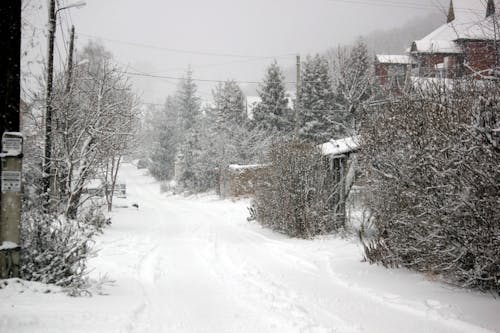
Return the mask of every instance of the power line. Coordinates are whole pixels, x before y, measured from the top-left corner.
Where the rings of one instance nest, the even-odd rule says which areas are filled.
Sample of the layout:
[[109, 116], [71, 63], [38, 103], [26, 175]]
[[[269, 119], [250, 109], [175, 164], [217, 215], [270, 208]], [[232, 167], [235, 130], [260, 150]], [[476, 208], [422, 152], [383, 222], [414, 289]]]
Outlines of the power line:
[[[294, 57], [297, 55], [294, 53], [285, 53], [287, 54], [282, 54], [270, 56], [264, 56], [238, 55], [238, 57], [245, 58], [244, 60], [235, 60], [226, 62], [206, 64], [194, 66], [191, 67], [195, 69], [215, 67], [236, 64], [247, 63], [257, 61], [261, 61], [273, 59], [288, 58]], [[149, 48], [153, 48], [163, 50], [165, 50], [165, 48], [158, 46], [139, 44], [131, 42], [120, 40], [113, 40], [96, 36], [79, 33], [77, 35], [85, 36], [86, 39], [94, 38], [112, 41], [118, 43], [123, 43], [127, 45], [131, 45], [136, 47]], [[163, 73], [172, 71], [185, 70], [184, 66], [183, 68], [173, 68], [165, 69], [153, 72], [147, 74], [156, 74], [158, 75]], [[194, 51], [179, 50], [179, 52], [195, 52], [195, 54], [204, 54], [204, 52]], [[133, 68], [129, 65], [126, 66], [133, 69], [137, 72], [141, 72], [138, 70]], [[218, 54], [218, 56], [231, 56], [226, 54]], [[206, 53], [210, 55], [215, 55], [212, 53]]]
[[65, 57], [63, 57], [63, 52], [61, 52], [59, 45], [60, 44], [56, 41], [54, 41], [56, 52], [57, 50], [59, 66], [63, 69], [64, 69], [64, 61]]
[[[423, 9], [421, 10], [436, 9], [444, 9], [442, 8], [438, 8], [442, 6], [421, 4], [422, 3], [408, 2], [404, 3], [392, 1], [382, 0], [370, 1], [370, 2], [359, 0], [326, 0], [329, 2], [336, 2], [350, 4], [355, 4], [373, 6], [380, 6], [396, 8]], [[460, 7], [454, 7], [454, 10], [467, 11], [479, 12], [479, 9]]]
[[329, 2], [336, 2], [350, 4], [356, 4], [374, 6], [378, 7], [379, 6], [389, 7], [396, 8], [422, 9], [428, 10], [429, 9], [435, 9], [435, 7], [427, 5], [422, 4], [406, 3], [398, 3], [387, 1], [375, 1], [367, 2], [359, 0], [326, 0]]
[[[178, 80], [183, 80], [187, 78], [182, 77], [178, 77], [163, 75], [158, 75], [146, 73], [134, 72], [125, 71], [122, 73], [134, 76], [153, 78], [159, 79]], [[191, 78], [191, 80], [199, 82], [203, 82], [220, 83], [226, 82], [228, 80], [207, 79], [203, 79]], [[231, 80], [237, 83], [244, 84], [259, 84], [262, 82], [258, 81], [254, 81], [236, 80]], [[289, 84], [295, 84], [295, 82], [284, 82], [282, 83]]]
[[[246, 63], [258, 61], [266, 61], [271, 59], [290, 58], [294, 57], [296, 55], [288, 54], [287, 55], [275, 56], [264, 57], [256, 59], [238, 60], [226, 62], [218, 63], [207, 64], [197, 65], [191, 66], [192, 69], [198, 69], [214, 67]], [[174, 71], [185, 70], [185, 67], [181, 68], [169, 68], [149, 73], [152, 74], [157, 74], [159, 75], [167, 72]]]
[[128, 45], [136, 47], [146, 48], [175, 53], [187, 54], [200, 55], [213, 56], [222, 57], [243, 58], [247, 59], [251, 58], [258, 59], [267, 58], [271, 58], [274, 56], [267, 56], [245, 55], [240, 54], [220, 53], [210, 52], [191, 50], [171, 48], [160, 46], [133, 42], [122, 40], [106, 38], [98, 36], [81, 33], [77, 34], [88, 39], [92, 38], [95, 39], [101, 39], [106, 41]]
[[66, 38], [65, 33], [65, 28], [63, 27], [62, 18], [59, 21], [60, 31], [61, 29], [61, 34], [64, 46], [64, 49], [66, 53], [66, 57], [68, 54], [68, 47]]
[[[71, 26], [74, 25], [73, 22], [71, 15], [71, 11], [69, 10], [65, 10], [61, 12], [63, 12], [67, 19], [65, 22], [66, 22], [67, 27], [68, 31], [71, 30]], [[69, 6], [69, 4], [66, 0], [63, 2], [64, 6]]]

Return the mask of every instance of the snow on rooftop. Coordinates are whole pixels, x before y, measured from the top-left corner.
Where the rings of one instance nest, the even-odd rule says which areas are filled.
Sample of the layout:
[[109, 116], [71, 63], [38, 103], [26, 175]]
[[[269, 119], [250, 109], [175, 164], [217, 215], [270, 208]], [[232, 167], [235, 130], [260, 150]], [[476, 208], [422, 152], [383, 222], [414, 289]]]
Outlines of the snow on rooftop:
[[414, 61], [412, 57], [407, 55], [386, 55], [378, 54], [380, 55], [376, 55], [376, 58], [379, 63], [396, 64], [410, 64], [414, 63]]
[[18, 248], [19, 246], [18, 244], [10, 241], [3, 241], [1, 245], [0, 246], [0, 251], [8, 250], [12, 250]]
[[489, 17], [470, 25], [463, 27], [459, 34], [459, 39], [485, 40], [493, 40], [496, 38], [498, 41], [498, 27], [495, 27], [495, 24], [498, 24], [499, 18], [493, 15]]
[[331, 140], [321, 145], [321, 150], [324, 155], [339, 155], [347, 153], [352, 152], [360, 148], [360, 135], [335, 140]]
[[3, 134], [4, 136], [17, 137], [23, 138], [23, 134], [20, 132], [4, 132]]
[[423, 40], [415, 41], [411, 50], [412, 52], [425, 53], [438, 53], [455, 54], [459, 54], [463, 52], [459, 46], [453, 41], [449, 40], [443, 40], [421, 39]]
[[[444, 24], [433, 31], [421, 39], [414, 42], [411, 51], [422, 53], [462, 53], [461, 49], [455, 42], [459, 40], [490, 40], [495, 38], [494, 15], [486, 18], [486, 2], [481, 0], [454, 0], [455, 18], [452, 22]], [[498, 9], [499, 0], [496, 3]]]
[[265, 166], [261, 164], [243, 165], [235, 164], [231, 164], [230, 166], [229, 164], [229, 169], [234, 170], [238, 170], [238, 171], [242, 170], [253, 169], [257, 169], [262, 167]]

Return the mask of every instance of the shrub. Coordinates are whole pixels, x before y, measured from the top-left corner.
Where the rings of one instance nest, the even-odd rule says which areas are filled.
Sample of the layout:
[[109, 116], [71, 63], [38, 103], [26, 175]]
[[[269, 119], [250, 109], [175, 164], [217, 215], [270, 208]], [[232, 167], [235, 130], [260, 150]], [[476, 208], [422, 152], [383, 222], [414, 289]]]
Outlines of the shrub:
[[111, 224], [111, 219], [105, 216], [101, 209], [99, 205], [96, 204], [92, 204], [87, 207], [81, 211], [80, 215], [80, 219], [83, 224], [91, 227], [95, 229], [95, 231], [102, 233], [105, 227]]
[[328, 164], [318, 148], [314, 145], [299, 141], [282, 141], [272, 145], [269, 154], [270, 163], [262, 178], [258, 180], [252, 210], [257, 221], [265, 226], [293, 237], [309, 238], [319, 234], [331, 232], [342, 227], [341, 221], [336, 217], [334, 204], [332, 200], [335, 189], [329, 174]]
[[87, 288], [86, 277], [86, 266], [88, 257], [92, 254], [92, 238], [96, 233], [97, 229], [92, 225], [47, 214], [34, 210], [23, 213], [21, 227], [21, 239], [22, 245], [20, 274], [23, 279], [58, 285], [66, 288], [71, 295], [77, 295], [84, 292]]
[[371, 212], [372, 221], [376, 228], [376, 238], [370, 243], [365, 243], [365, 256], [368, 261], [381, 263], [387, 266], [402, 266], [442, 277], [461, 286], [500, 291], [500, 179], [498, 135], [493, 129], [500, 127], [499, 86], [480, 87], [472, 85], [458, 86], [452, 91], [437, 90], [420, 92], [418, 96], [404, 96], [393, 102], [376, 109], [364, 127], [362, 148], [363, 168], [366, 174], [368, 195], [365, 203]]

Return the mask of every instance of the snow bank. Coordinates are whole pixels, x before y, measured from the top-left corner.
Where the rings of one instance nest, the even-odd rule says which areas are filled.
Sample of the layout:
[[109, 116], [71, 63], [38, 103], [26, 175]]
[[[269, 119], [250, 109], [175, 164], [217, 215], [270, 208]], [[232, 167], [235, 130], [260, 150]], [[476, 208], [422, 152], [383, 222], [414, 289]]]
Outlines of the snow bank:
[[223, 201], [214, 196], [191, 198], [161, 194], [158, 184], [129, 165], [124, 165], [123, 173], [128, 181], [130, 199], [141, 204], [139, 209], [115, 209], [112, 226], [98, 240], [99, 256], [91, 260], [92, 278], [97, 280], [106, 272], [117, 282], [102, 289], [106, 296], [71, 298], [46, 285], [9, 283], [0, 290], [0, 332], [194, 332], [332, 332], [353, 333], [370, 332], [399, 333], [404, 332], [467, 333], [498, 332], [500, 327], [500, 302], [491, 296], [459, 289], [433, 281], [427, 277], [401, 269], [391, 270], [361, 262], [361, 250], [356, 241], [325, 237], [309, 240], [291, 239], [246, 221], [248, 201]]

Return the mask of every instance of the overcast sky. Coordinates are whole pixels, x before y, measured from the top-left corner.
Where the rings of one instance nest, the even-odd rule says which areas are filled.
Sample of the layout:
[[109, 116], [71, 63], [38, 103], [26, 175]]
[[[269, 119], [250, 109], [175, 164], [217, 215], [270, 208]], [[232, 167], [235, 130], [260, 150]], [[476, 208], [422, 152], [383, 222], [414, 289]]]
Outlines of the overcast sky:
[[[77, 48], [82, 48], [89, 38], [100, 40], [120, 64], [127, 66], [131, 72], [149, 73], [162, 76], [177, 77], [184, 75], [188, 66], [192, 66], [195, 78], [211, 80], [234, 79], [238, 81], [258, 81], [262, 79], [266, 67], [274, 57], [284, 67], [294, 66], [296, 54], [305, 55], [323, 51], [334, 46], [351, 42], [358, 36], [377, 30], [394, 28], [415, 17], [443, 10], [439, 3], [448, 3], [444, 0], [241, 0], [86, 0], [86, 6], [80, 9], [72, 9], [61, 11], [58, 17], [58, 41], [60, 52], [64, 58], [64, 48], [61, 32], [74, 23], [78, 35]], [[154, 78], [133, 78], [134, 82], [144, 102], [162, 103], [167, 95], [175, 91], [176, 79]], [[204, 98], [209, 98], [213, 83], [199, 81], [199, 94]], [[47, 18], [46, 9], [40, 9], [38, 19]], [[71, 0], [59, 0], [61, 6], [76, 2]], [[70, 34], [64, 30], [66, 38]]]

